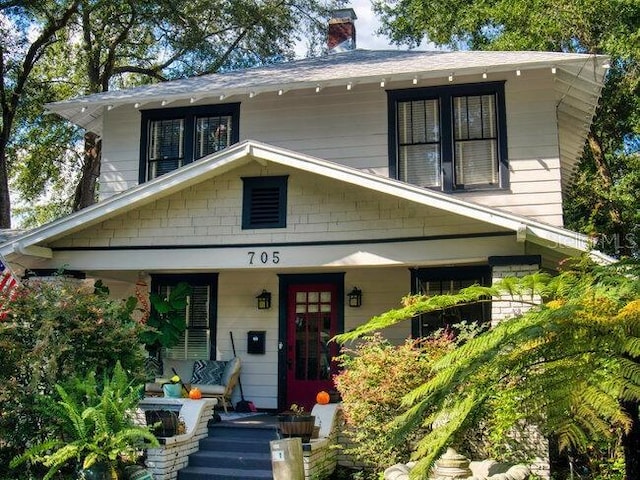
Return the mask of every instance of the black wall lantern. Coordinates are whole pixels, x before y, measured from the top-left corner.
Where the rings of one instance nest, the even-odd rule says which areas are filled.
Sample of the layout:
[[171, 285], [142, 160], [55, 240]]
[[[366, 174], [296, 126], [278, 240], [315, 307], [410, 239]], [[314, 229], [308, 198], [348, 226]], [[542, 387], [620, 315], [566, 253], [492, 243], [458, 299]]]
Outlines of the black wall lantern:
[[348, 298], [348, 302], [350, 307], [360, 307], [362, 304], [362, 291], [356, 287], [355, 287], [347, 294]]
[[263, 310], [270, 309], [271, 307], [271, 293], [263, 289], [262, 293], [260, 293], [257, 297], [256, 295], [257, 303], [257, 307], [259, 310]]

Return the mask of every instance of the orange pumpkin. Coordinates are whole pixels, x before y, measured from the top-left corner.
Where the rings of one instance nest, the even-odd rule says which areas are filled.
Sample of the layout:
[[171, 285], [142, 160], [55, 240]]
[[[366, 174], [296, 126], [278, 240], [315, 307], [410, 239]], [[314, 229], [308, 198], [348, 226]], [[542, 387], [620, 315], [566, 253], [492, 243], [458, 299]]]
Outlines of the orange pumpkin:
[[195, 387], [193, 387], [189, 392], [189, 398], [192, 399], [201, 399], [202, 397], [202, 393], [199, 388]]
[[330, 401], [330, 396], [328, 392], [324, 391], [320, 391], [317, 395], [316, 398], [316, 402], [319, 404], [324, 405], [329, 403]]

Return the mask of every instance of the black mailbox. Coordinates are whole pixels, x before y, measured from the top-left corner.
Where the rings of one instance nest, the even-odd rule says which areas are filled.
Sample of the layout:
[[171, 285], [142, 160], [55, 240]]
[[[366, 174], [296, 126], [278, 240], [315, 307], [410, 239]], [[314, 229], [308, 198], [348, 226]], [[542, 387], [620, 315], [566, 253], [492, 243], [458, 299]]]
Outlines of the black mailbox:
[[247, 354], [265, 354], [265, 347], [266, 331], [249, 331], [247, 335]]

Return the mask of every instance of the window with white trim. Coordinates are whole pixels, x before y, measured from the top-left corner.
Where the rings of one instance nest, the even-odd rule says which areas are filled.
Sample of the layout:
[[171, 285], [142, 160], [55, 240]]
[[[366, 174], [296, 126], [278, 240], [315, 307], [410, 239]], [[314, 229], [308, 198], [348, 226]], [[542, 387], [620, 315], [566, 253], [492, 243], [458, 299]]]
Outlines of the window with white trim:
[[414, 185], [448, 191], [508, 187], [508, 179], [504, 93], [504, 83], [484, 83], [477, 85], [467, 85], [393, 91], [388, 92], [389, 106], [389, 122], [390, 176]]
[[207, 106], [146, 110], [142, 112], [142, 127], [140, 173], [140, 183], [153, 179], [187, 164], [223, 149], [239, 141], [239, 103]]

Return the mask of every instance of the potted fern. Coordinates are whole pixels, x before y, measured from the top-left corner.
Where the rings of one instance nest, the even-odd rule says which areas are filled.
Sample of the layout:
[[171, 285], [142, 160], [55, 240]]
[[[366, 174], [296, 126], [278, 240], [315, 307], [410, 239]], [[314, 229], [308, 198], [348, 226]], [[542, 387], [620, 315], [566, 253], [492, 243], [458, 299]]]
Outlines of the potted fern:
[[49, 469], [43, 480], [51, 479], [57, 472], [66, 467], [75, 466], [78, 472], [78, 478], [88, 480], [116, 480], [125, 465], [135, 463], [143, 448], [160, 445], [147, 426], [134, 425], [132, 415], [135, 411], [140, 398], [141, 391], [130, 383], [121, 365], [117, 363], [111, 379], [106, 379], [103, 387], [99, 389], [94, 377], [90, 375], [84, 380], [86, 404], [76, 399], [60, 385], [55, 385], [60, 399], [51, 405], [60, 423], [60, 433], [58, 437], [29, 448], [25, 453], [13, 459], [10, 466], [14, 468], [28, 461], [42, 464]]

